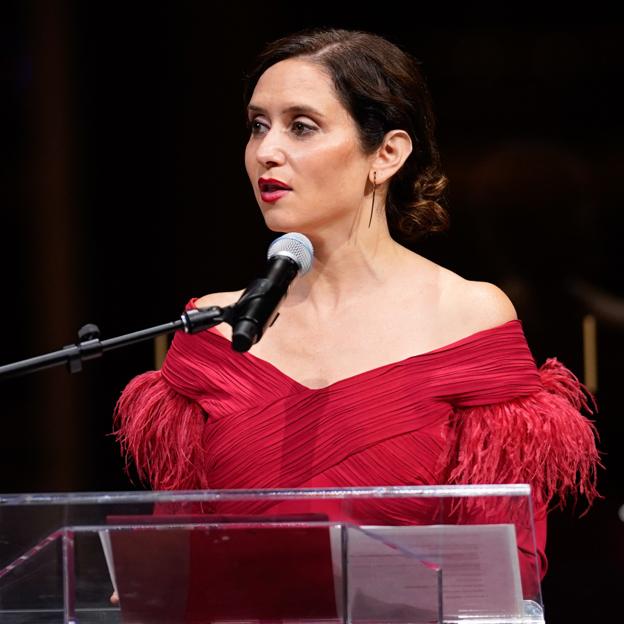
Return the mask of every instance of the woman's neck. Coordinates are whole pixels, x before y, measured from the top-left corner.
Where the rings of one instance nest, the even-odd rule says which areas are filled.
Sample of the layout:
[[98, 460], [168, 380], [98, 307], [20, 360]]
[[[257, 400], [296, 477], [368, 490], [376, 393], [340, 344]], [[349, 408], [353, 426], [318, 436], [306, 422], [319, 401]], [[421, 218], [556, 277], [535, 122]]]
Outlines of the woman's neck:
[[290, 303], [294, 305], [305, 300], [319, 308], [334, 309], [360, 295], [364, 289], [370, 290], [385, 284], [392, 275], [396, 274], [409, 251], [392, 239], [387, 232], [367, 232], [357, 237], [350, 235], [342, 236], [338, 235], [311, 237], [315, 248], [314, 261], [309, 273], [293, 282], [288, 298]]

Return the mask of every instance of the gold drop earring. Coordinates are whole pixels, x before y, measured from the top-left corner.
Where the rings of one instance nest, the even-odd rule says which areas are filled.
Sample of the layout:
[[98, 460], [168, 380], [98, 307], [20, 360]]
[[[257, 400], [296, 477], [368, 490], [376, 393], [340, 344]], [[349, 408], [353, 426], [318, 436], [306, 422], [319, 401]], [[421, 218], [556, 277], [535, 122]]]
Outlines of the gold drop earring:
[[374, 206], [375, 201], [376, 181], [376, 171], [374, 171], [373, 188], [372, 201], [371, 205], [371, 209], [368, 227], [370, 229], [372, 221]]

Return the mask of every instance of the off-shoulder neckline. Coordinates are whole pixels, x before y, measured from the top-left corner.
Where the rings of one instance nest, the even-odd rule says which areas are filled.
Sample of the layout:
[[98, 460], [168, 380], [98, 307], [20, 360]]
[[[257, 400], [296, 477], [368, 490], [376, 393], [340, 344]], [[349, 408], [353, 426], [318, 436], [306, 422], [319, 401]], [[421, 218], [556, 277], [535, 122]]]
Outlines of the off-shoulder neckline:
[[[518, 319], [513, 319], [499, 325], [474, 332], [459, 339], [427, 351], [415, 354], [362, 371], [334, 381], [324, 386], [313, 388], [298, 381], [271, 362], [265, 359], [248, 352], [238, 353], [247, 361], [265, 367], [298, 387], [311, 392], [318, 392], [325, 391], [337, 386], [350, 383], [368, 375], [379, 374], [388, 369], [400, 366], [432, 356], [460, 347], [464, 343], [479, 339], [484, 336], [514, 327], [522, 329], [522, 322]], [[216, 337], [224, 345], [230, 346], [232, 341], [214, 327], [207, 329], [204, 334]], [[190, 300], [188, 306], [194, 306], [196, 298]], [[230, 351], [235, 352], [229, 347]]]

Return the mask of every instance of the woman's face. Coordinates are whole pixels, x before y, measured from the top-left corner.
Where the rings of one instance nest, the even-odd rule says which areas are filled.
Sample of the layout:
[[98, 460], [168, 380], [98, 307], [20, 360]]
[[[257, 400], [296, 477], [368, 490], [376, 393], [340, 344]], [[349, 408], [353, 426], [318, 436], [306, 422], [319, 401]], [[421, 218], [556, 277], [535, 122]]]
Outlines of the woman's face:
[[258, 81], [248, 107], [248, 117], [251, 130], [245, 153], [246, 169], [267, 225], [271, 230], [280, 232], [297, 231], [313, 236], [344, 228], [347, 232], [352, 229], [354, 220], [364, 206], [364, 196], [372, 158], [363, 153], [359, 143], [355, 122], [337, 98], [330, 78], [318, 65], [299, 59], [287, 59], [268, 68]]

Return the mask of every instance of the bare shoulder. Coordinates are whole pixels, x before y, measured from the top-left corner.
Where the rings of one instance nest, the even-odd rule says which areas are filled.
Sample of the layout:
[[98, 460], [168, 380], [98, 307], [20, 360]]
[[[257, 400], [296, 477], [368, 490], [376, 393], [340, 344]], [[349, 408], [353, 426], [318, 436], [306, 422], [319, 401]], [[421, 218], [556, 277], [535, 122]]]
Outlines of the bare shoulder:
[[238, 291], [211, 293], [200, 298], [195, 301], [195, 306], [199, 308], [207, 308], [213, 306], [217, 306], [221, 307], [233, 304], [239, 299], [243, 291]]
[[461, 294], [464, 304], [469, 312], [476, 318], [480, 319], [482, 323], [495, 325], [500, 324], [517, 319], [516, 310], [508, 296], [496, 285], [486, 282], [482, 282], [463, 280], [463, 293]]
[[460, 333], [468, 334], [495, 327], [516, 319], [517, 315], [515, 308], [508, 296], [499, 288], [492, 283], [467, 280], [452, 272], [444, 269], [441, 274], [441, 301], [444, 312], [450, 323], [456, 327]]

